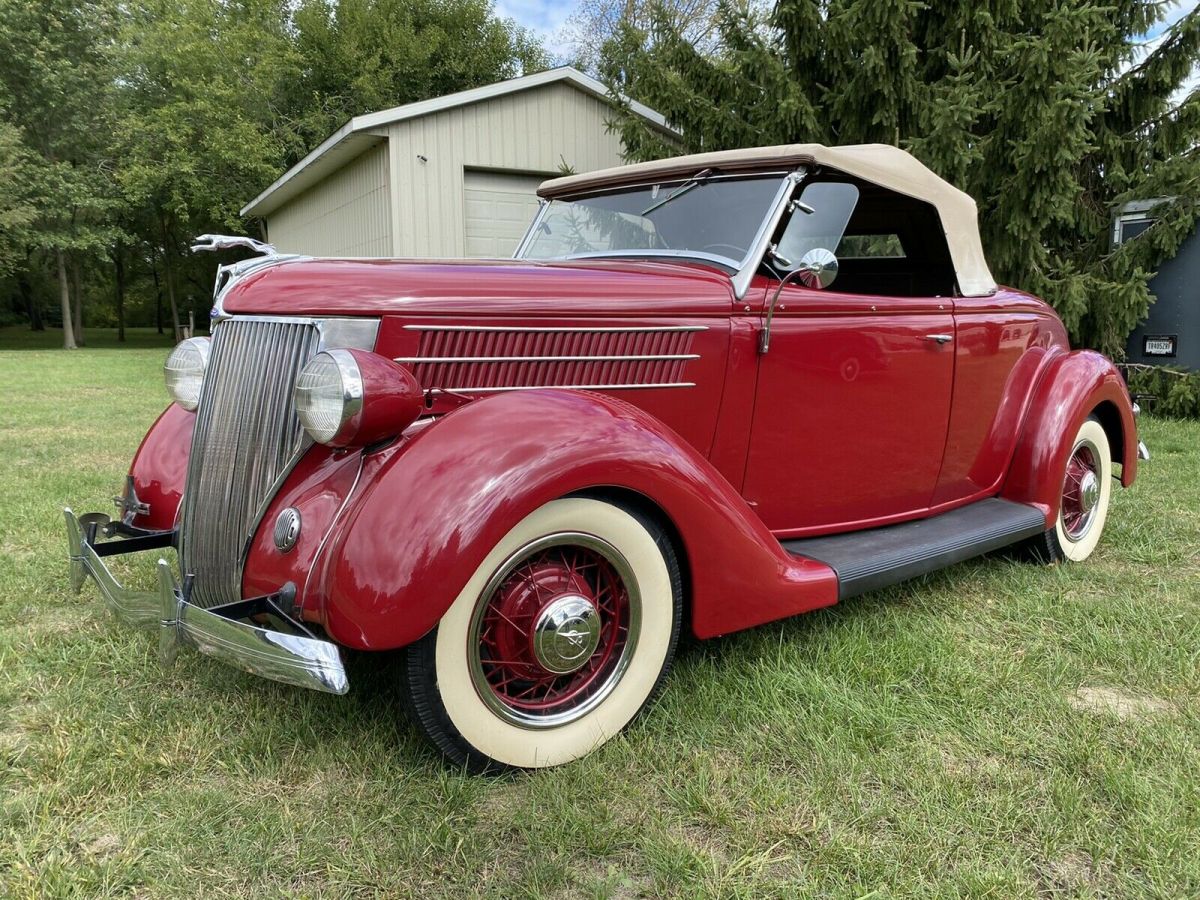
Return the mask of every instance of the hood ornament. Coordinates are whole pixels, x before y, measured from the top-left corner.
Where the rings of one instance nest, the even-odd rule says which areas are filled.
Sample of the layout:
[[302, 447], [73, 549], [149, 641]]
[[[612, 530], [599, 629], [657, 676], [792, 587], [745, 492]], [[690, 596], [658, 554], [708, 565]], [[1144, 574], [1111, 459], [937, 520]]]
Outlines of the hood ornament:
[[264, 256], [277, 256], [277, 251], [274, 245], [244, 236], [238, 236], [203, 234], [196, 237], [190, 249], [194, 252], [223, 250], [238, 247], [244, 247]]

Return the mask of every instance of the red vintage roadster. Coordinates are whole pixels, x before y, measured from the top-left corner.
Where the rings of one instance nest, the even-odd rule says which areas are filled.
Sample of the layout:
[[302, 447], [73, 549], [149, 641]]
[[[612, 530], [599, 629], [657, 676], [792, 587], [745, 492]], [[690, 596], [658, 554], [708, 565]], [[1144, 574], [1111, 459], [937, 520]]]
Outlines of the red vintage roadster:
[[[157, 629], [164, 661], [184, 644], [268, 678], [339, 694], [348, 690], [340, 650], [402, 651], [402, 691], [414, 721], [451, 760], [474, 770], [552, 766], [580, 757], [616, 734], [650, 701], [668, 671], [682, 627], [705, 639], [807, 611], [1018, 542], [1047, 560], [1085, 560], [1101, 538], [1114, 479], [1129, 487], [1144, 453], [1128, 391], [1110, 361], [1091, 351], [1071, 351], [1060, 319], [1036, 297], [994, 284], [983, 256], [973, 201], [896, 147], [797, 145], [689, 156], [546, 181], [537, 215], [511, 261], [310, 259], [271, 253], [220, 268], [210, 334], [179, 343], [164, 366], [172, 403], [145, 437], [128, 473], [117, 516], [66, 514], [73, 587], [90, 575], [121, 618]], [[160, 560], [158, 589], [141, 593], [119, 585], [104, 564], [113, 554], [175, 548], [179, 570]], [[205, 237], [209, 250], [246, 240]]]

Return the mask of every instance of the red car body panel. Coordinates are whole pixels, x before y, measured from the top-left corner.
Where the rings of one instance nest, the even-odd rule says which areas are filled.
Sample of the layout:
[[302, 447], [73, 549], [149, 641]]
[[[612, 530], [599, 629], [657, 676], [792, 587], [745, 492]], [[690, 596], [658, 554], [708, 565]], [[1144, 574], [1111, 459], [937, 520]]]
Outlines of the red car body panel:
[[613, 487], [645, 497], [664, 513], [680, 536], [690, 576], [693, 630], [699, 637], [713, 636], [836, 602], [835, 573], [822, 564], [788, 555], [729, 483], [700, 454], [654, 418], [624, 402], [603, 395], [549, 390], [506, 393], [472, 402], [381, 454], [376, 474], [366, 479], [326, 551], [329, 568], [322, 581], [325, 627], [335, 639], [354, 647], [384, 649], [411, 643], [432, 628], [497, 541], [520, 520], [546, 502], [570, 494]]
[[195, 423], [195, 415], [172, 402], [159, 417], [144, 437], [131, 463], [130, 472], [138, 501], [149, 505], [149, 514], [135, 516], [131, 524], [137, 527], [153, 530], [168, 530], [174, 527], [184, 489], [192, 435]]
[[[761, 277], [739, 302], [725, 273], [702, 265], [611, 260], [564, 263], [319, 260], [268, 265], [235, 283], [222, 298], [223, 314], [370, 316], [382, 319], [374, 352], [410, 365], [428, 394], [427, 414], [392, 443], [369, 450], [313, 447], [291, 471], [267, 508], [246, 555], [242, 592], [251, 597], [294, 583], [301, 615], [350, 648], [389, 649], [410, 643], [431, 630], [500, 537], [540, 505], [573, 492], [617, 490], [655, 506], [679, 536], [693, 632], [702, 638], [723, 634], [836, 602], [838, 581], [830, 567], [783, 551], [779, 539], [867, 528], [927, 516], [993, 495], [1038, 505], [1054, 523], [1068, 443], [1083, 418], [1099, 410], [1128, 485], [1136, 475], [1136, 432], [1128, 395], [1112, 363], [1094, 353], [1069, 353], [1063, 325], [1044, 303], [1008, 288], [986, 298], [893, 298], [786, 287], [775, 313], [770, 351], [760, 355], [758, 343], [771, 282]], [[648, 351], [679, 348], [669, 380], [682, 386], [603, 391], [519, 390], [465, 397], [451, 391], [465, 377], [515, 381], [539, 377], [538, 363], [483, 363], [470, 370], [423, 362], [432, 355], [510, 356], [514, 329], [568, 331], [572, 328], [679, 332], [646, 338]], [[144, 527], [173, 528], [184, 482], [193, 415], [172, 405], [147, 436], [131, 468], [139, 498], [152, 506]], [[304, 526], [296, 546], [281, 554], [270, 536], [276, 515], [289, 505], [300, 511]], [[590, 363], [583, 376], [621, 380], [649, 370]], [[945, 332], [954, 338], [945, 345], [927, 338]]]

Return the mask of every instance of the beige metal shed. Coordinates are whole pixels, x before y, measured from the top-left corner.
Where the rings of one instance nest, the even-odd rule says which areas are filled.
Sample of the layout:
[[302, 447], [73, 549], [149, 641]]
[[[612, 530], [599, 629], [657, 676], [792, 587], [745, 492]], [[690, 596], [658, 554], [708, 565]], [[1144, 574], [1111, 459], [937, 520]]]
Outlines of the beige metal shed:
[[[580, 173], [622, 164], [620, 139], [606, 126], [614, 113], [606, 86], [571, 67], [561, 67], [499, 83], [353, 118], [242, 209], [242, 215], [264, 218], [268, 240], [281, 251], [330, 256], [510, 257], [537, 207], [536, 187], [545, 179], [561, 174], [563, 164]], [[660, 115], [635, 102], [633, 111], [667, 134], [673, 134]]]

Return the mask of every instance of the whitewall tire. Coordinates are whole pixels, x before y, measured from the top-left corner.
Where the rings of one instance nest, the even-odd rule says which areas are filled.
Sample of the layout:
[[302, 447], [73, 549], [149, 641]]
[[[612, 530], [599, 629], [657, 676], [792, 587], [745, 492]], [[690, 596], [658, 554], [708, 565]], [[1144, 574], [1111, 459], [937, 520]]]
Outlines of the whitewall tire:
[[1062, 487], [1055, 526], [1047, 531], [1036, 548], [1039, 556], [1053, 562], [1061, 561], [1082, 562], [1092, 554], [1100, 540], [1106, 520], [1112, 491], [1113, 461], [1108, 438], [1098, 419], [1089, 417], [1082, 425], [1075, 436], [1062, 477]]
[[679, 636], [682, 604], [680, 576], [671, 541], [654, 520], [637, 511], [589, 497], [569, 497], [545, 504], [516, 525], [488, 554], [432, 633], [405, 650], [403, 686], [413, 720], [450, 759], [476, 772], [554, 766], [582, 757], [618, 733], [653, 698], [669, 668]]

